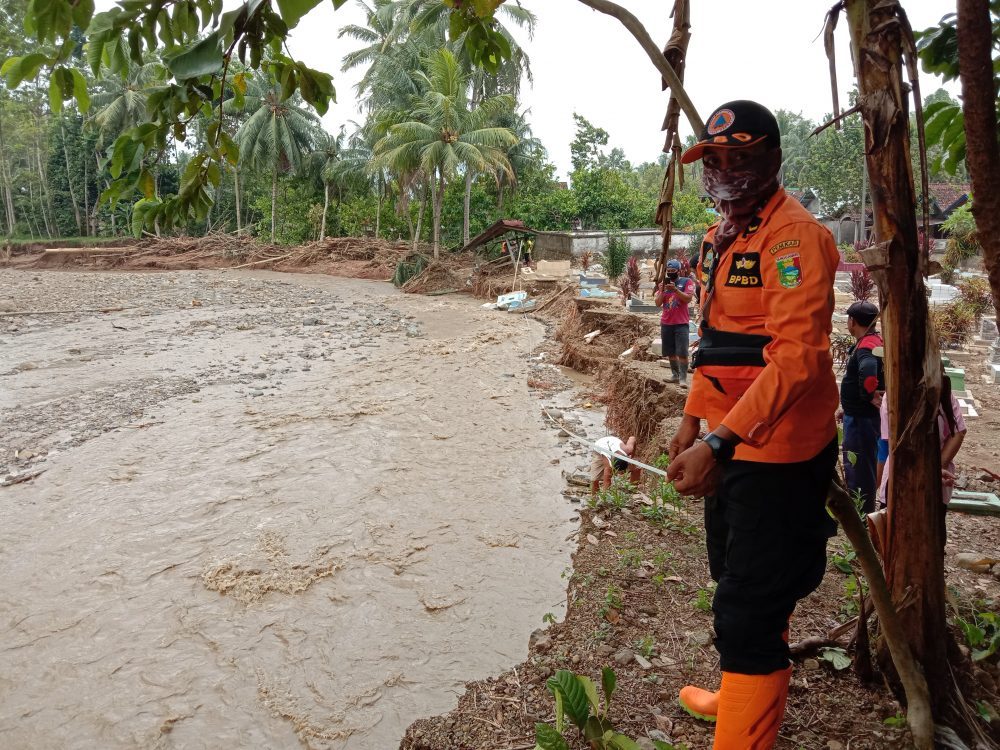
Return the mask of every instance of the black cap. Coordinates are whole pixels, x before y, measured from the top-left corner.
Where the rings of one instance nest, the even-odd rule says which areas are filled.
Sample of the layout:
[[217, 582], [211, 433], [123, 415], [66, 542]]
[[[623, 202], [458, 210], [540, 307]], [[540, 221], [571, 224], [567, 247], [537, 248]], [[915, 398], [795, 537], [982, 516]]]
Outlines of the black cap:
[[858, 301], [851, 304], [846, 310], [846, 314], [861, 325], [868, 327], [875, 321], [879, 313], [878, 307], [871, 302]]
[[706, 147], [710, 146], [728, 148], [749, 146], [764, 141], [768, 142], [774, 149], [780, 147], [780, 132], [774, 115], [765, 107], [758, 103], [748, 100], [736, 100], [722, 105], [714, 110], [707, 120], [698, 142], [682, 154], [681, 162], [686, 164], [701, 158]]

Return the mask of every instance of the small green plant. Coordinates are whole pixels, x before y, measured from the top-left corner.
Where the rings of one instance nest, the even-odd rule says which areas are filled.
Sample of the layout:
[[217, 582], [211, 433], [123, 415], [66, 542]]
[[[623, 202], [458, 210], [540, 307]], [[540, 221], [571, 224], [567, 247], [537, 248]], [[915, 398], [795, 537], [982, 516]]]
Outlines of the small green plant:
[[628, 240], [624, 234], [620, 232], [608, 233], [608, 243], [606, 252], [602, 254], [601, 260], [605, 273], [609, 280], [617, 280], [625, 270], [627, 262], [633, 253]]
[[832, 565], [845, 574], [853, 574], [853, 569], [852, 564], [858, 555], [848, 543], [843, 549], [843, 554], [834, 553], [831, 557]]
[[[601, 680], [602, 701], [595, 683], [588, 677], [576, 674], [568, 670], [560, 670], [545, 683], [555, 699], [555, 724], [536, 723], [536, 750], [569, 750], [570, 746], [564, 733], [568, 729], [567, 720], [577, 729], [578, 736], [587, 741], [593, 750], [640, 750], [639, 743], [616, 731], [609, 718], [610, 706], [617, 684], [617, 679], [613, 670], [606, 667], [602, 669]], [[680, 748], [658, 740], [652, 740], [655, 750], [681, 750]]]
[[845, 621], [855, 616], [859, 613], [859, 606], [858, 602], [859, 592], [862, 591], [864, 584], [859, 584], [858, 578], [854, 574], [850, 574], [845, 578], [843, 586], [844, 592], [844, 598], [841, 603], [840, 612]]
[[893, 728], [905, 728], [907, 723], [905, 714], [900, 712], [893, 716], [887, 718], [883, 720], [883, 725]]
[[633, 531], [628, 531], [624, 533], [623, 538], [626, 543], [638, 543], [638, 534]]
[[542, 618], [543, 623], [548, 624], [553, 624], [556, 622], [556, 618], [554, 614], [548, 611]]
[[711, 611], [712, 607], [712, 592], [708, 589], [701, 588], [697, 592], [694, 607], [699, 610], [705, 612]]
[[976, 709], [979, 716], [989, 723], [991, 723], [1000, 717], [994, 707], [989, 702], [983, 701], [976, 701]]
[[979, 611], [974, 607], [970, 619], [956, 617], [956, 621], [962, 631], [966, 641], [972, 650], [972, 661], [980, 661], [989, 657], [996, 653], [1000, 647], [1000, 617], [996, 613]]
[[634, 645], [634, 650], [648, 660], [656, 651], [656, 642], [652, 635], [647, 634], [635, 640]]
[[622, 567], [630, 569], [636, 569], [640, 567], [642, 563], [642, 552], [638, 549], [632, 548], [616, 550], [619, 558], [619, 562]]
[[637, 488], [623, 476], [616, 476], [613, 480], [611, 486], [606, 489], [602, 489], [588, 499], [588, 507], [597, 510], [608, 508], [619, 510], [629, 505]]
[[656, 589], [661, 589], [665, 584], [665, 577], [661, 572], [652, 576], [651, 581]]
[[610, 623], [606, 622], [603, 622], [590, 634], [589, 639], [594, 643], [602, 643], [608, 641], [613, 634], [613, 629]]

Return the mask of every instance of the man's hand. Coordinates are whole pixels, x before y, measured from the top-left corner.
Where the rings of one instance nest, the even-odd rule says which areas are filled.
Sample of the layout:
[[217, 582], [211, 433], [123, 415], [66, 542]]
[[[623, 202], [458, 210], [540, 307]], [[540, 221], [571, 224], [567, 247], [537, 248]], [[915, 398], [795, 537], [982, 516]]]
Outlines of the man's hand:
[[955, 475], [950, 472], [946, 469], [942, 467], [941, 473], [943, 486], [948, 487], [954, 486], [955, 479], [956, 479]]
[[692, 446], [699, 435], [700, 431], [700, 419], [689, 415], [685, 414], [677, 432], [671, 441], [668, 448], [668, 454], [672, 462], [678, 456]]
[[673, 481], [675, 489], [682, 495], [699, 496], [711, 495], [714, 491], [718, 480], [718, 466], [711, 449], [708, 445], [702, 442], [698, 442], [684, 451], [672, 461], [668, 468], [667, 475], [668, 480]]

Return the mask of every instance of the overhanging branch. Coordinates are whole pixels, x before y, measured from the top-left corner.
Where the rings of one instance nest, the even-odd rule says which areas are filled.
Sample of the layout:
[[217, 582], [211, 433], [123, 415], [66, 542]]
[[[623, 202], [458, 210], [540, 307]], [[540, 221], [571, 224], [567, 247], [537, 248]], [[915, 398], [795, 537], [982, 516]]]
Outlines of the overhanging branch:
[[578, 0], [584, 5], [615, 18], [626, 28], [639, 43], [649, 58], [668, 84], [696, 135], [700, 134], [704, 127], [704, 123], [678, 77], [641, 22], [628, 10], [609, 0]]

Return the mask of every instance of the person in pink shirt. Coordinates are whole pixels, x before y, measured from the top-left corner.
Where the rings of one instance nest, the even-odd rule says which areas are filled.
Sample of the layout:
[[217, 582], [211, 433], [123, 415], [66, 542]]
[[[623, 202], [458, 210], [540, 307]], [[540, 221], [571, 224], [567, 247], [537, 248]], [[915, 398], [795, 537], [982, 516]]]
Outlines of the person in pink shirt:
[[[951, 501], [956, 468], [954, 460], [964, 440], [967, 430], [959, 403], [952, 393], [950, 379], [944, 374], [942, 365], [942, 388], [937, 417], [937, 423], [941, 444], [941, 458], [943, 497], [945, 505]], [[887, 489], [889, 477], [892, 471], [892, 457], [888, 450], [889, 428], [887, 405], [887, 399], [883, 398], [880, 409], [881, 421], [881, 436], [878, 469], [880, 473], [878, 499], [881, 507], [885, 507], [887, 500]]]
[[655, 290], [654, 303], [662, 308], [661, 319], [661, 331], [662, 355], [668, 359], [672, 374], [667, 382], [677, 382], [681, 388], [687, 388], [687, 378], [690, 316], [689, 305], [695, 293], [695, 285], [692, 279], [680, 276], [681, 265], [678, 260], [672, 259], [667, 262], [665, 281]]

